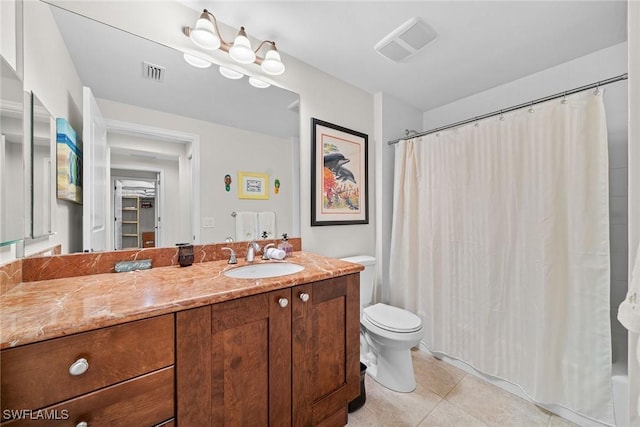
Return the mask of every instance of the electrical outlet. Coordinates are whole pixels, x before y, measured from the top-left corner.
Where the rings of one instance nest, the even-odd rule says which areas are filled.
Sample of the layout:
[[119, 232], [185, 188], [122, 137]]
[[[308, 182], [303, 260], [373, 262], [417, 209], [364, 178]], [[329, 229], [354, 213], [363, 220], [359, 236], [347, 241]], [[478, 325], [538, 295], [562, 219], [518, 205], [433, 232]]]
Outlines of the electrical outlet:
[[203, 217], [202, 220], [202, 227], [205, 228], [214, 228], [214, 218], [212, 217]]

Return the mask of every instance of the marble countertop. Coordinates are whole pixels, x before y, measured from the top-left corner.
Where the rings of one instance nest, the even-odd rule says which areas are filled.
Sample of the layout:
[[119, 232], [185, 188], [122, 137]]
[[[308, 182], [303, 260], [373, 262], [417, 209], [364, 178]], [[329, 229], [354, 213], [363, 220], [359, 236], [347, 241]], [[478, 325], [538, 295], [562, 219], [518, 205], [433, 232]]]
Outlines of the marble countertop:
[[[127, 322], [197, 307], [251, 295], [358, 272], [362, 270], [362, 266], [331, 258], [304, 252], [294, 252], [292, 257], [284, 261], [305, 265], [305, 269], [299, 273], [266, 279], [234, 279], [224, 276], [224, 271], [247, 264], [244, 259], [239, 259], [237, 265], [228, 265], [226, 261], [216, 261], [196, 263], [188, 267], [170, 266], [130, 272], [100, 274], [20, 283], [0, 296], [0, 349], [8, 348]], [[253, 264], [265, 262], [278, 262], [257, 260]]]

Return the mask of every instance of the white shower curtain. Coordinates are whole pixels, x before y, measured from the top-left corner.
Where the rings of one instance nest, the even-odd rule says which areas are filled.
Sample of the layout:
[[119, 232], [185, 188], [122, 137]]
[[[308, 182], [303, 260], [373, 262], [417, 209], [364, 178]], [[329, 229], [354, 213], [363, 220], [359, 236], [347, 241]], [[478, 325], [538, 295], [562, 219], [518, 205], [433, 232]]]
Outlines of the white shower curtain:
[[611, 386], [610, 290], [607, 133], [602, 96], [589, 91], [527, 108], [458, 128], [399, 143], [396, 149], [393, 221], [390, 270], [390, 302], [418, 313], [424, 319], [425, 333], [424, 343], [429, 349], [464, 361], [481, 371], [519, 385], [533, 400], [545, 404], [558, 404], [592, 419], [613, 425]]

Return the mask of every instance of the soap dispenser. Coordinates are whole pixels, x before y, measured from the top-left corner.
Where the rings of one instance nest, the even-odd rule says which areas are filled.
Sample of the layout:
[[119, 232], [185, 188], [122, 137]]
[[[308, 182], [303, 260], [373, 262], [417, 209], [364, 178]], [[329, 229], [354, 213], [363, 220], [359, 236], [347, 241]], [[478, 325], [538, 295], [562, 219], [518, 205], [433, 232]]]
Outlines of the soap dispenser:
[[280, 249], [284, 251], [285, 255], [285, 257], [289, 257], [292, 256], [293, 250], [293, 246], [288, 242], [288, 238], [287, 233], [283, 233], [285, 234], [282, 234], [282, 240], [278, 245], [278, 249]]

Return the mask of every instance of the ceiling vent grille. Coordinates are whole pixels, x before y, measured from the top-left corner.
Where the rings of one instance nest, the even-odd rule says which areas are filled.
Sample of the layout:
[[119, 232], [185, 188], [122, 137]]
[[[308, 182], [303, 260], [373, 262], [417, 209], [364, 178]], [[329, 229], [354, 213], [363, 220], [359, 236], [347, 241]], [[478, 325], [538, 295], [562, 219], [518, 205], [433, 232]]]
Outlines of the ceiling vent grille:
[[411, 18], [375, 45], [374, 49], [384, 57], [395, 62], [401, 62], [406, 60], [437, 39], [438, 35], [428, 24], [419, 18]]
[[143, 64], [143, 77], [151, 80], [159, 82], [163, 82], [165, 73], [165, 67], [153, 64], [145, 61]]

